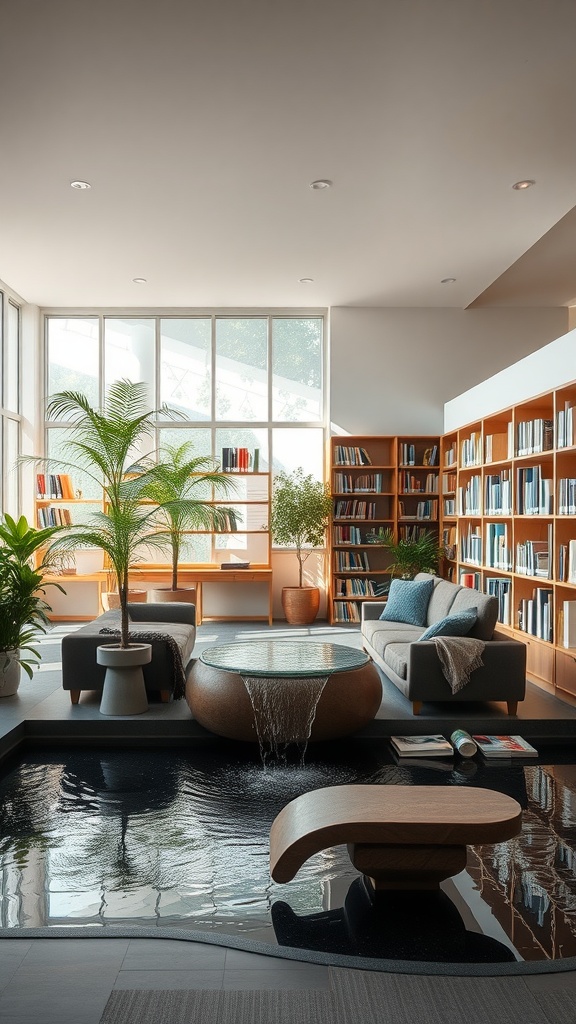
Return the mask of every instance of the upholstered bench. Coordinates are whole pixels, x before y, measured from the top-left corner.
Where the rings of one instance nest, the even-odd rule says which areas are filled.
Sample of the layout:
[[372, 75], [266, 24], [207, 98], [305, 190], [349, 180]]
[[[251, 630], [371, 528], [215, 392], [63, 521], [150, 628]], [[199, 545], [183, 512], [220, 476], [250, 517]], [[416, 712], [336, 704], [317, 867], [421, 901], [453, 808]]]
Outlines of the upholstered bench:
[[[68, 634], [62, 639], [62, 684], [64, 689], [70, 691], [72, 704], [77, 704], [82, 690], [103, 690], [105, 668], [96, 662], [96, 650], [99, 645], [113, 643], [114, 638], [101, 631], [119, 629], [119, 611], [110, 611], [104, 613], [91, 622]], [[144, 633], [165, 634], [175, 638], [184, 671], [190, 662], [196, 634], [194, 605], [175, 602], [162, 603], [130, 603], [128, 608], [131, 621], [130, 630], [132, 634]], [[147, 694], [159, 694], [161, 701], [169, 701], [178, 681], [175, 676], [173, 656], [167, 642], [155, 638], [152, 642], [152, 661], [142, 668]]]
[[521, 831], [521, 807], [515, 799], [497, 792], [480, 788], [454, 789], [443, 787], [384, 785], [346, 785], [319, 789], [299, 796], [284, 807], [272, 824], [270, 836], [270, 854], [271, 876], [275, 882], [289, 882], [308, 858], [329, 847], [346, 844], [353, 865], [370, 880], [374, 889], [436, 889], [441, 881], [460, 872], [466, 865], [467, 845], [499, 843], [513, 837]]

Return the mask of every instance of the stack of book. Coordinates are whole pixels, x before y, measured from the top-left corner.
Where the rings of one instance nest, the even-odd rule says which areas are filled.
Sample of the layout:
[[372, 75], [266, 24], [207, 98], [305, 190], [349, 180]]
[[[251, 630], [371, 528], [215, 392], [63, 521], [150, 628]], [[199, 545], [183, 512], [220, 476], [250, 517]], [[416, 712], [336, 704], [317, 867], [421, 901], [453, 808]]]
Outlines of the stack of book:
[[473, 739], [484, 756], [489, 759], [494, 758], [530, 758], [538, 755], [537, 750], [521, 736], [515, 735], [482, 735], [473, 735]]
[[452, 744], [441, 735], [428, 735], [426, 736], [390, 736], [390, 742], [394, 751], [401, 757], [451, 757], [455, 754]]

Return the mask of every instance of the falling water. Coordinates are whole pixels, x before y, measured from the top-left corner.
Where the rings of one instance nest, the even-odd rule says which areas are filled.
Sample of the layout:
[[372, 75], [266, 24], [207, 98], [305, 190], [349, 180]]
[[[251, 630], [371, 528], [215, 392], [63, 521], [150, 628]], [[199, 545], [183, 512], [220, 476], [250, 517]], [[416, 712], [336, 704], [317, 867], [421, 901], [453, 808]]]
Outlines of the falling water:
[[271, 758], [286, 760], [287, 747], [292, 743], [301, 747], [301, 763], [303, 763], [307, 746], [319, 701], [329, 676], [305, 677], [260, 677], [243, 675], [242, 677], [252, 704], [261, 756], [264, 764]]

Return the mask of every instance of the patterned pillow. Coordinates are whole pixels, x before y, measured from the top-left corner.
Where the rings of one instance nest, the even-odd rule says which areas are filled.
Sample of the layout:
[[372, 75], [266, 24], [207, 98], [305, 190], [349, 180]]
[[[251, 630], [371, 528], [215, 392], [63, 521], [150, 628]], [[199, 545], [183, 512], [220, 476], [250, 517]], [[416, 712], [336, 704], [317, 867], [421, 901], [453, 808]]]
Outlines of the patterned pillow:
[[427, 630], [420, 636], [419, 640], [427, 640], [437, 636], [466, 636], [477, 621], [477, 608], [470, 608], [446, 617], [429, 626]]
[[383, 620], [400, 622], [417, 626], [425, 625], [428, 605], [434, 586], [433, 579], [421, 581], [393, 579], [391, 583], [387, 603], [379, 618]]

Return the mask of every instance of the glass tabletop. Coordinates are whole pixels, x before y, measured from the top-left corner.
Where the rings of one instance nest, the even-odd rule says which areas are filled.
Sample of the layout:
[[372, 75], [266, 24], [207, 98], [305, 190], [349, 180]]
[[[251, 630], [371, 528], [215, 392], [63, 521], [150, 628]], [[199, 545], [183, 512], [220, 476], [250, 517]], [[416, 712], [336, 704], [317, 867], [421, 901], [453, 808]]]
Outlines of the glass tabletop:
[[369, 656], [362, 651], [338, 644], [282, 640], [266, 640], [234, 643], [210, 648], [200, 654], [200, 661], [211, 667], [253, 676], [277, 676], [304, 677], [320, 676], [362, 667], [370, 661]]

